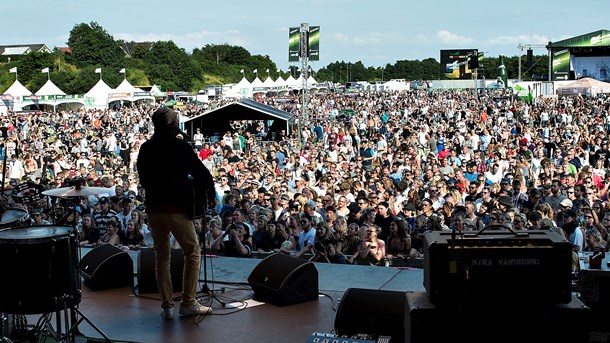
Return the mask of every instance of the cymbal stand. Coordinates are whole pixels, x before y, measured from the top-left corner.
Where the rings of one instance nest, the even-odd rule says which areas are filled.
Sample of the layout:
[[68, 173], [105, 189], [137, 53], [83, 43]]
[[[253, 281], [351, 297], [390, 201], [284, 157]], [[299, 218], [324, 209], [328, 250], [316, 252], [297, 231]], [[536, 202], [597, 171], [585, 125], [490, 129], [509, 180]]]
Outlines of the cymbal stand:
[[[78, 325], [84, 321], [85, 321], [93, 328], [103, 337], [106, 342], [110, 343], [112, 342], [108, 336], [97, 326], [76, 306], [74, 306], [71, 308], [76, 316], [80, 315], [80, 318], [77, 319], [67, 333], [67, 337], [73, 337], [78, 330]], [[66, 310], [65, 317], [67, 323], [67, 308]]]

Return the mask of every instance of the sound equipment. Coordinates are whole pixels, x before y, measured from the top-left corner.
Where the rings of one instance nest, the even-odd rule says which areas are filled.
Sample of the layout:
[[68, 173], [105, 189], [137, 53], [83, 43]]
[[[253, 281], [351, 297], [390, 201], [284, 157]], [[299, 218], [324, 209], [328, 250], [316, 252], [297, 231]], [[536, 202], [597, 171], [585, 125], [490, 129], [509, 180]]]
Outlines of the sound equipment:
[[366, 343], [386, 343], [390, 342], [388, 337], [381, 337], [377, 338], [373, 336], [365, 335], [359, 335], [351, 337], [347, 336], [341, 336], [331, 333], [318, 333], [316, 332], [309, 336], [306, 343]]
[[66, 306], [72, 306], [77, 304], [81, 301], [77, 252], [78, 240], [76, 231], [72, 227], [50, 226], [46, 225], [0, 230], [0, 260], [3, 264], [3, 279], [0, 283], [0, 312], [15, 314], [36, 314], [47, 313], [61, 310]]
[[528, 49], [527, 51], [526, 60], [526, 71], [528, 71], [532, 68], [533, 64], [533, 51], [532, 49]]
[[[158, 289], [156, 281], [155, 266], [155, 250], [151, 248], [143, 248], [139, 250], [137, 269], [137, 288], [139, 294], [154, 293], [158, 293]], [[182, 249], [171, 249], [171, 255], [170, 268], [173, 291], [176, 292], [181, 292], [182, 288], [184, 264], [184, 253]]]
[[318, 299], [319, 286], [318, 283], [318, 272], [313, 263], [302, 259], [293, 257], [281, 253], [271, 255], [262, 260], [252, 271], [247, 279], [255, 294], [255, 299], [263, 302], [267, 302], [277, 306], [281, 306], [299, 303]]
[[367, 335], [374, 336], [387, 336], [391, 337], [391, 342], [403, 342], [405, 335], [405, 327], [406, 296], [405, 292], [379, 290], [355, 288], [348, 288], [344, 294], [339, 305], [335, 319], [334, 327], [338, 335], [345, 336]]
[[483, 302], [504, 303], [522, 302], [547, 303], [569, 303], [571, 299], [572, 277], [572, 244], [556, 233], [549, 230], [511, 231], [503, 229], [498, 225], [488, 230], [489, 226], [473, 234], [457, 235], [448, 231], [429, 231], [424, 234], [424, 285], [432, 304]]
[[128, 253], [113, 245], [109, 244], [103, 244], [96, 247], [83, 256], [80, 262], [80, 270], [86, 286], [92, 290], [100, 290], [132, 286], [134, 277], [133, 272], [133, 261]]
[[590, 315], [589, 308], [574, 296], [568, 304], [553, 304], [544, 306], [522, 302], [518, 305], [498, 306], [493, 304], [471, 307], [438, 307], [431, 303], [426, 293], [408, 291], [406, 295], [407, 308], [406, 315], [406, 333], [405, 342], [409, 343], [432, 342], [469, 342], [473, 343], [494, 342], [525, 342], [529, 343], [552, 342], [589, 342], [589, 330], [588, 323]]

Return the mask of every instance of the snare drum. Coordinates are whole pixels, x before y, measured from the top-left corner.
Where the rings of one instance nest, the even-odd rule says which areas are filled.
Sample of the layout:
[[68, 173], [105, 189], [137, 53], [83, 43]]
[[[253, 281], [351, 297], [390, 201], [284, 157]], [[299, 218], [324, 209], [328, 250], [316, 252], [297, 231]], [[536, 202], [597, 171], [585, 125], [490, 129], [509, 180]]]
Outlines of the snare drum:
[[59, 311], [74, 306], [80, 302], [80, 284], [77, 256], [78, 239], [75, 231], [72, 227], [40, 226], [33, 226], [0, 231], [0, 259], [4, 264], [4, 277], [0, 285], [0, 312], [16, 314], [39, 314]]
[[8, 208], [2, 215], [0, 218], [0, 230], [3, 229], [18, 227], [23, 227], [28, 225], [30, 217], [27, 210], [19, 208]]

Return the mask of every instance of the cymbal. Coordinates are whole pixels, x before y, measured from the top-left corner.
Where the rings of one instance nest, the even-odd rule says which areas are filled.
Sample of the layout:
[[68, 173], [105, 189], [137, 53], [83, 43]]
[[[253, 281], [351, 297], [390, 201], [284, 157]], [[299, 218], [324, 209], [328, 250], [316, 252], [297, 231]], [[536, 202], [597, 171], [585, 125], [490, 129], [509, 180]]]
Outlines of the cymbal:
[[75, 187], [62, 187], [58, 188], [44, 191], [41, 193], [48, 196], [61, 197], [72, 197], [93, 195], [97, 195], [106, 193], [110, 193], [110, 188], [98, 187], [83, 187], [79, 188]]

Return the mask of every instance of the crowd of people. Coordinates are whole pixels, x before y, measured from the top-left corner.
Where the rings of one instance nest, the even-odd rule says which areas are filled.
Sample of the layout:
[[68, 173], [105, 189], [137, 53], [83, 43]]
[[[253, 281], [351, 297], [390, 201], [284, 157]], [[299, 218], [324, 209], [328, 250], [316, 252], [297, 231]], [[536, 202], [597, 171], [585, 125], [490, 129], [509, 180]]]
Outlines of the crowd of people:
[[[424, 251], [423, 233], [427, 230], [475, 231], [491, 225], [521, 230], [553, 230], [573, 243], [574, 252], [605, 250], [610, 226], [608, 191], [610, 184], [609, 112], [610, 96], [539, 97], [529, 104], [506, 93], [483, 93], [470, 90], [418, 90], [395, 92], [332, 93], [309, 95], [309, 121], [277, 134], [275, 141], [266, 141], [266, 123], [234, 122], [234, 129], [216, 137], [204, 137], [198, 132], [186, 138], [214, 178], [218, 205], [194, 220], [202, 248], [215, 253], [243, 257], [276, 252], [328, 263], [383, 264], [387, 261], [422, 258]], [[139, 183], [136, 162], [140, 146], [153, 135], [149, 116], [158, 106], [140, 104], [113, 110], [73, 110], [35, 115], [8, 115], [0, 125], [8, 129], [1, 154], [6, 163], [4, 178], [9, 209], [26, 209], [32, 225], [67, 222], [79, 226], [82, 244], [116, 244], [131, 249], [152, 244], [146, 210], [146, 191]], [[30, 196], [28, 191], [71, 186], [80, 180], [92, 187], [105, 187], [108, 193], [68, 198]], [[260, 100], [287, 111], [299, 113], [298, 99], [292, 102], [269, 98]], [[227, 100], [209, 105], [188, 105], [181, 115], [193, 116], [225, 104]]]

